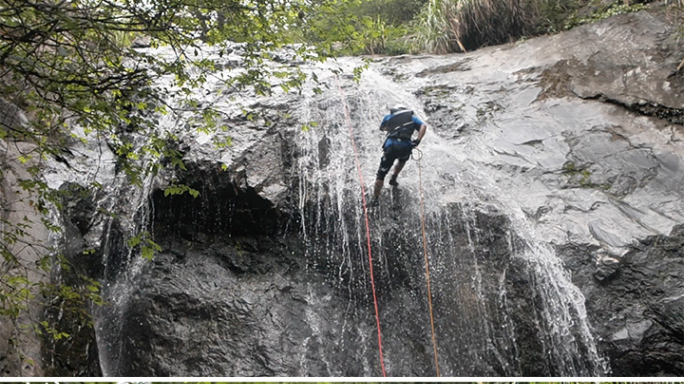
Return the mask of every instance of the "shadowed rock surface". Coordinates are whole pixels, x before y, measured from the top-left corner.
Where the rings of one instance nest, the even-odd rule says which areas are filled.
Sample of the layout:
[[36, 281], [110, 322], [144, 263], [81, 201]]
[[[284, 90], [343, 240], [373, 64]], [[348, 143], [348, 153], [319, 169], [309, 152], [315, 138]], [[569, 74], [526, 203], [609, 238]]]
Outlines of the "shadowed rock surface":
[[606, 259], [597, 263], [594, 255], [601, 250], [594, 247], [563, 246], [560, 252], [566, 258], [569, 268], [575, 271], [573, 281], [581, 287], [587, 301], [587, 309], [591, 317], [591, 323], [596, 325], [597, 333], [603, 336], [602, 347], [612, 364], [614, 372], [635, 376], [671, 376], [673, 372], [682, 372], [684, 364], [681, 358], [683, 334], [682, 322], [684, 318], [684, 225], [673, 228], [672, 234], [647, 237], [632, 245], [630, 250], [619, 259]]

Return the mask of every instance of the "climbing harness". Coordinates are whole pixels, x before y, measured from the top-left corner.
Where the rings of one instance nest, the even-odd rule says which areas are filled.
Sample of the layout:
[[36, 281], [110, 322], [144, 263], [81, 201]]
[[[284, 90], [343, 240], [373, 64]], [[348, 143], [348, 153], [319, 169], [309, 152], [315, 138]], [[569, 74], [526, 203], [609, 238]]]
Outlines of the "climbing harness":
[[367, 205], [365, 196], [366, 196], [357, 146], [354, 139], [351, 120], [345, 95], [340, 85], [338, 76], [336, 74], [335, 79], [342, 101], [344, 108], [346, 120], [353, 148], [354, 148], [356, 165], [361, 186], [362, 198], [365, 219], [369, 264], [370, 268], [369, 270], [374, 303], [376, 322], [377, 326], [378, 342], [380, 361], [383, 377], [386, 377], [383, 355], [381, 331], [377, 298], [374, 280], [372, 255], [371, 250], [371, 241]]
[[426, 275], [428, 298], [433, 345], [436, 371], [437, 377], [440, 377], [438, 358], [437, 345], [435, 334], [434, 319], [433, 312], [432, 299], [429, 270], [429, 263], [427, 247], [427, 241], [425, 225], [425, 213], [423, 192], [422, 177], [421, 164], [420, 162], [423, 157], [422, 151], [417, 148], [413, 149], [418, 152], [419, 156], [414, 157], [418, 165], [421, 211], [421, 223], [423, 243]]

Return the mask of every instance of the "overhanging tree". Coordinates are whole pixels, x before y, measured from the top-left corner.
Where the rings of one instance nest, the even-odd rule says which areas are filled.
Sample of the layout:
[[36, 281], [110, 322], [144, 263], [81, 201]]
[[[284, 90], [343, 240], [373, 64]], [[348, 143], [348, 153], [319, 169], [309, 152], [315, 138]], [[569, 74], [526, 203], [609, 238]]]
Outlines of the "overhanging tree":
[[[74, 140], [106, 140], [118, 157], [117, 164], [133, 184], [140, 185], [145, 176], [156, 172], [165, 164], [183, 168], [181, 154], [169, 146], [174, 134], [157, 129], [159, 114], [191, 114], [202, 123], [197, 129], [205, 131], [224, 128], [215, 123], [220, 112], [196, 102], [194, 90], [214, 74], [217, 63], [202, 52], [202, 46], [210, 45], [221, 55], [231, 42], [241, 43], [242, 68], [224, 82], [229, 86], [249, 88], [259, 93], [269, 93], [271, 74], [276, 74], [285, 90], [297, 89], [304, 80], [303, 73], [296, 68], [286, 71], [266, 65], [272, 52], [288, 44], [314, 42], [295, 46], [294, 54], [302, 60], [322, 60], [330, 54], [333, 41], [354, 45], [360, 36], [346, 25], [355, 23], [354, 16], [340, 12], [353, 0], [69, 0], [0, 0], [0, 105], [17, 106], [28, 115], [26, 122], [3, 120], [0, 126], [0, 140], [8, 144], [27, 143], [16, 160], [25, 163], [29, 177], [18, 182], [37, 214], [47, 215], [50, 206], [60, 206], [61, 192], [50, 189], [41, 176], [41, 162], [49, 156], [61, 158]], [[48, 248], [37, 250], [43, 256], [38, 264], [27, 266], [17, 256], [17, 246], [47, 247], [30, 236], [28, 228], [40, 224], [57, 233], [61, 229], [49, 220], [16, 222], [0, 215], [0, 250], [2, 265], [0, 269], [0, 317], [9, 318], [19, 330], [18, 320], [38, 291], [58, 296], [80, 306], [84, 300], [98, 300], [98, 282], [85, 279], [85, 290], [80, 292], [37, 281], [30, 275], [46, 274], [52, 266]], [[62, 338], [70, 336], [34, 318], [28, 329]], [[129, 242], [149, 255], [156, 246], [144, 233]], [[133, 132], [144, 133], [146, 141], [136, 145], [130, 139]], [[170, 193], [197, 192], [182, 186], [174, 186]], [[160, 78], [172, 79], [170, 86], [160, 86]], [[135, 48], [142, 39], [151, 49]], [[8, 165], [6, 160], [0, 166], [0, 179]], [[0, 201], [0, 211], [7, 211], [9, 203]], [[168, 104], [169, 96], [183, 101]], [[101, 187], [95, 183], [88, 188]]]

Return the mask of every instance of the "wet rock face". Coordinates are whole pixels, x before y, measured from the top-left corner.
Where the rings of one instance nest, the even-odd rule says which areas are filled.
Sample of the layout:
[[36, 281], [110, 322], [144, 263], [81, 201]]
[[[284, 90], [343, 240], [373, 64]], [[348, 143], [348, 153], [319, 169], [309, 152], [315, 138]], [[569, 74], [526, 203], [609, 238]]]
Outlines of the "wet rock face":
[[303, 269], [301, 258], [295, 257], [301, 250], [301, 245], [287, 239], [277, 240], [257, 236], [246, 238], [236, 237], [228, 242], [205, 239], [208, 243], [169, 239], [161, 242], [165, 249], [146, 270], [144, 278], [137, 282], [130, 298], [130, 308], [124, 320], [125, 335], [122, 344], [123, 352], [113, 373], [123, 375], [178, 376], [182, 375], [199, 376], [299, 376], [299, 344], [312, 335], [313, 331], [305, 322], [307, 309], [305, 286], [296, 273]]
[[[433, 80], [428, 87], [410, 81], [442, 142], [458, 143], [455, 149], [463, 155], [443, 154], [459, 160], [461, 183], [488, 184], [494, 195], [504, 196], [505, 204], [523, 210], [538, 235], [556, 246], [572, 274], [572, 280], [583, 292], [590, 323], [602, 354], [608, 358], [613, 376], [680, 376], [682, 343], [681, 326], [680, 300], [682, 275], [680, 229], [671, 230], [684, 221], [682, 122], [681, 118], [684, 101], [684, 78], [677, 68], [682, 59], [675, 33], [664, 14], [642, 12], [614, 18], [572, 31], [512, 47], [490, 49], [489, 56], [474, 54], [453, 57], [454, 63], [446, 64], [426, 58], [419, 63], [410, 58], [394, 59], [405, 70], [386, 71], [397, 79], [407, 79], [407, 71]], [[472, 175], [469, 166], [489, 169], [490, 175]], [[447, 159], [436, 164], [448, 173]], [[658, 244], [668, 243], [669, 253]]]
[[[159, 230], [155, 237], [163, 249], [133, 282], [122, 324], [121, 351], [114, 366], [109, 366], [108, 374], [154, 376], [366, 376], [379, 374], [377, 339], [368, 337], [374, 330], [373, 301], [368, 283], [366, 255], [352, 248], [350, 257], [361, 265], [344, 270], [343, 255], [329, 252], [325, 239], [305, 241], [297, 232], [271, 236], [197, 232], [190, 238], [165, 231], [162, 214], [156, 223]], [[550, 328], [538, 315], [547, 305], [535, 291], [536, 278], [527, 260], [512, 256], [512, 248], [525, 248], [519, 239], [510, 239], [508, 218], [494, 211], [472, 212], [483, 228], [472, 248], [467, 245], [469, 232], [463, 206], [452, 206], [446, 216], [427, 220], [433, 234], [461, 249], [454, 254], [438, 248], [432, 278], [436, 285], [433, 294], [441, 373], [447, 375], [485, 375], [490, 376], [527, 375], [549, 376], [561, 374], [549, 358]], [[396, 376], [426, 376], [435, 375], [424, 276], [419, 255], [422, 246], [409, 229], [411, 221], [387, 217], [372, 228], [383, 240], [376, 246], [375, 277], [386, 368]], [[585, 357], [580, 353], [575, 357], [581, 362]], [[395, 248], [408, 250], [397, 255]], [[482, 272], [473, 275], [476, 265]], [[477, 277], [483, 284], [472, 284]], [[444, 225], [447, 220], [458, 225]]]
[[597, 250], [568, 245], [559, 251], [575, 274], [573, 280], [582, 290], [587, 300], [587, 308], [597, 333], [601, 337], [600, 348], [609, 356], [613, 373], [632, 376], [666, 376], [681, 375], [684, 371], [684, 363], [681, 359], [681, 352], [684, 347], [683, 335], [684, 325], [684, 226], [674, 227], [670, 235], [653, 236], [639, 241], [619, 260], [606, 261], [595, 254]]

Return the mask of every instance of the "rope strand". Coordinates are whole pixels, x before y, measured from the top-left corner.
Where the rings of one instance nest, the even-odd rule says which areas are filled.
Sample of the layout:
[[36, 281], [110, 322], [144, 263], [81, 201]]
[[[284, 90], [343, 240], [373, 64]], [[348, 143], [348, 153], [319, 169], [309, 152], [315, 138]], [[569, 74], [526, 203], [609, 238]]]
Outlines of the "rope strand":
[[354, 149], [356, 164], [361, 186], [362, 198], [365, 219], [367, 244], [368, 250], [368, 255], [370, 270], [369, 269], [374, 305], [377, 328], [378, 342], [380, 361], [383, 377], [386, 377], [383, 355], [381, 331], [377, 298], [374, 280], [372, 255], [371, 250], [371, 246], [370, 229], [368, 216], [365, 190], [357, 147], [354, 139], [351, 120], [348, 107], [346, 102], [346, 98], [339, 82], [337, 74], [335, 77], [339, 92], [342, 98], [345, 114], [347, 124], [352, 144]]
[[429, 263], [427, 247], [427, 242], [425, 226], [425, 213], [423, 193], [421, 164], [420, 161], [422, 158], [422, 152], [416, 148], [415, 149], [420, 153], [420, 157], [417, 160], [419, 175], [420, 196], [421, 208], [421, 222], [423, 243], [425, 264], [426, 277], [428, 294], [428, 299], [432, 336], [436, 371], [437, 377], [440, 377], [438, 358], [437, 345], [435, 333], [432, 299], [429, 270]]

